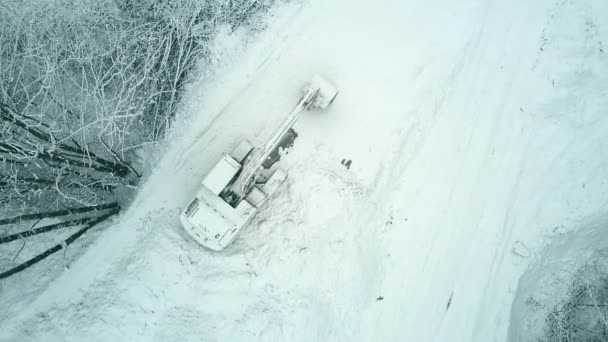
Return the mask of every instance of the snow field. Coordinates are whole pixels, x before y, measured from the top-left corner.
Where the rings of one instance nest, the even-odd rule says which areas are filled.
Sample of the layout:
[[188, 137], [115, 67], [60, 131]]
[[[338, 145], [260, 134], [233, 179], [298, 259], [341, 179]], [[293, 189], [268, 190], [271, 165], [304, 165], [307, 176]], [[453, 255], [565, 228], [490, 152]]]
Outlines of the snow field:
[[[235, 341], [496, 341], [525, 340], [526, 329], [509, 326], [519, 279], [529, 265], [548, 253], [542, 251], [558, 225], [560, 234], [579, 228], [579, 223], [605, 209], [608, 197], [605, 179], [608, 120], [602, 116], [606, 104], [607, 56], [598, 51], [608, 32], [598, 25], [608, 12], [602, 1], [463, 1], [384, 1], [381, 6], [372, 2], [338, 0], [289, 5], [275, 12], [270, 28], [252, 43], [242, 31], [218, 36], [215, 63], [200, 66], [215, 78], [210, 84], [193, 84], [174, 129], [174, 135], [137, 199], [116, 225], [108, 228], [89, 250], [24, 310], [4, 322], [0, 339], [48, 340]], [[316, 72], [334, 83], [341, 92], [328, 111], [305, 114], [294, 128], [299, 135], [292, 150], [280, 161], [290, 174], [286, 186], [222, 254], [203, 250], [182, 231], [177, 216], [223, 151], [231, 151], [243, 137], [260, 145], [298, 100], [301, 86]], [[529, 258], [511, 252], [516, 245], [531, 253]], [[518, 323], [525, 307], [517, 304], [513, 311]], [[344, 159], [353, 161], [349, 169], [340, 162]]]

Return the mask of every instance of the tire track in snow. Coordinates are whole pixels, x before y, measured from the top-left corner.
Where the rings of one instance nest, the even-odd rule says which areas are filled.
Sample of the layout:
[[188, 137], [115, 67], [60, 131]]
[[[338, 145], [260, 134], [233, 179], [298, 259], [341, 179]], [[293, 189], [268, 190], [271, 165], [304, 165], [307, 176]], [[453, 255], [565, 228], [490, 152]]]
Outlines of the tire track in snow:
[[[557, 184], [547, 187], [547, 176], [563, 169], [559, 164], [573, 155], [584, 154], [592, 149], [592, 144], [584, 142], [581, 149], [581, 141], [591, 141], [590, 137], [580, 137], [571, 139], [562, 135], [554, 136], [550, 133], [545, 133], [550, 139], [549, 145], [561, 144], [563, 147], [548, 146], [541, 148], [532, 149], [534, 145], [538, 145], [539, 136], [530, 134], [528, 141], [528, 146], [523, 155], [519, 174], [506, 212], [503, 226], [511, 228], [502, 230], [503, 234], [497, 237], [497, 241], [500, 241], [499, 249], [503, 253], [496, 253], [490, 269], [490, 276], [484, 289], [484, 298], [497, 298], [497, 293], [504, 293], [504, 290], [496, 290], [497, 284], [512, 282], [513, 284], [514, 279], [506, 279], [505, 274], [514, 274], [509, 269], [522, 268], [522, 263], [515, 260], [509, 251], [512, 245], [515, 234], [523, 229], [522, 222], [529, 222], [526, 230], [542, 230], [540, 223], [535, 225], [530, 222], [540, 222], [537, 217], [528, 217], [532, 215], [539, 216], [533, 213], [529, 214], [524, 209], [526, 205], [530, 206], [528, 199], [533, 198], [541, 193], [547, 193], [547, 188], [557, 189], [564, 186]], [[502, 296], [503, 309], [494, 320], [490, 317], [479, 316], [476, 331], [479, 336], [486, 336], [489, 331], [496, 330], [504, 331], [508, 321], [508, 313], [512, 303], [512, 296]], [[558, 12], [554, 9], [566, 2], [558, 2], [547, 14], [548, 19], [542, 30], [541, 41], [543, 49], [539, 54], [547, 54], [547, 46], [557, 43], [554, 38], [546, 34], [557, 27], [552, 23]], [[535, 169], [534, 165], [539, 162], [537, 157], [532, 157], [542, 150], [546, 151], [552, 156], [545, 156], [548, 160], [538, 173], [538, 180], [530, 186], [530, 171]], [[531, 70], [538, 74], [539, 70], [538, 66], [542, 64], [542, 60], [538, 58], [533, 63]], [[577, 152], [566, 152], [572, 145], [578, 145]], [[538, 124], [528, 125], [546, 131], [548, 130]], [[543, 201], [546, 203], [556, 202], [555, 198], [551, 197]], [[539, 118], [537, 114], [530, 114], [529, 121]], [[489, 305], [490, 299], [484, 299], [484, 305]], [[525, 186], [521, 181], [526, 176]], [[515, 198], [524, 203], [515, 203]], [[514, 212], [518, 213], [517, 217], [513, 216]], [[539, 74], [538, 81], [542, 81]], [[572, 17], [572, 12], [567, 13]], [[508, 261], [512, 261], [508, 264], [504, 264]]]

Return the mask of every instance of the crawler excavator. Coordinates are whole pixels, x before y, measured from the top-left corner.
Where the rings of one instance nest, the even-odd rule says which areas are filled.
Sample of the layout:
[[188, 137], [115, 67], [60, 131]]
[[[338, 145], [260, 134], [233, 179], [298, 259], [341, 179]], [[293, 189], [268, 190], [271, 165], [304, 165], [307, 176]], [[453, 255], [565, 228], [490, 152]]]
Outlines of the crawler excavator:
[[338, 92], [330, 82], [317, 75], [304, 88], [304, 93], [284, 121], [270, 137], [264, 146], [256, 148], [247, 140], [242, 141], [231, 154], [224, 154], [203, 180], [201, 189], [180, 215], [180, 219], [187, 233], [199, 243], [212, 250], [219, 251], [229, 245], [246, 225], [279, 188], [288, 175], [283, 169], [275, 168], [269, 176], [265, 174], [269, 170], [265, 167], [270, 156], [280, 148], [281, 143], [292, 127], [305, 112], [312, 110], [324, 110], [333, 102]]

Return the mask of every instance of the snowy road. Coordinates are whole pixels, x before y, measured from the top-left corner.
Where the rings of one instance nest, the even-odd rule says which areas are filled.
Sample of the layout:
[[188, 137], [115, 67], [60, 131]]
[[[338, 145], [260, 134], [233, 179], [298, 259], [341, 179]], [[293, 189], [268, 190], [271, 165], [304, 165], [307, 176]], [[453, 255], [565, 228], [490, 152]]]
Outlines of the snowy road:
[[[608, 5], [602, 0], [568, 1], [386, 1], [380, 6], [370, 1], [315, 1], [278, 10], [269, 30], [245, 50], [239, 33], [218, 37], [214, 83], [192, 86], [176, 128], [176, 135], [131, 208], [38, 298], [4, 313], [0, 340], [315, 341], [502, 341], [507, 339], [511, 306], [520, 275], [559, 225], [560, 233], [576, 229], [578, 223], [607, 209], [608, 183], [604, 178], [608, 167], [608, 60], [603, 43], [608, 40]], [[327, 112], [305, 115], [295, 127], [299, 135], [293, 150], [281, 161], [290, 172], [287, 186], [225, 252], [213, 253], [200, 248], [181, 230], [177, 214], [196, 192], [199, 182], [223, 151], [229, 151], [244, 137], [261, 143], [298, 99], [300, 86], [316, 72], [336, 83], [341, 93]], [[531, 253], [529, 259], [511, 252], [516, 244]], [[340, 163], [342, 159], [353, 160], [349, 170]]]

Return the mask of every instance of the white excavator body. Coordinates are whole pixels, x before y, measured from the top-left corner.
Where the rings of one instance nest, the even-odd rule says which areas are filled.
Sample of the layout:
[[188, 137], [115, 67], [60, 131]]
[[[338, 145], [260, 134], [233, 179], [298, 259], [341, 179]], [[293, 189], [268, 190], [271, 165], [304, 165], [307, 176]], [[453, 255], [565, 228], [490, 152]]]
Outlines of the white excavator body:
[[312, 109], [319, 109], [324, 110], [335, 98], [338, 92], [329, 82], [318, 76], [314, 76], [312, 80], [304, 89], [305, 93], [282, 124], [263, 147], [257, 149], [247, 141], [243, 141], [230, 155], [224, 154], [220, 160], [203, 180], [201, 189], [180, 215], [181, 222], [188, 234], [203, 246], [216, 251], [221, 250], [232, 242], [244, 226], [248, 223], [267, 200], [276, 192], [287, 176], [286, 172], [280, 168], [276, 169], [268, 179], [262, 180], [260, 176], [263, 169], [263, 164], [274, 150], [278, 148], [282, 139], [303, 113]]

